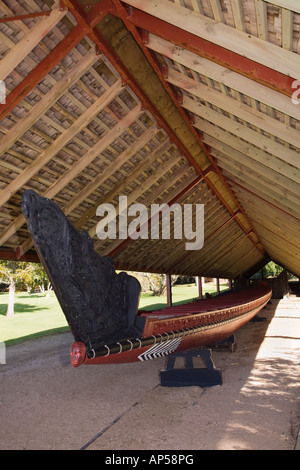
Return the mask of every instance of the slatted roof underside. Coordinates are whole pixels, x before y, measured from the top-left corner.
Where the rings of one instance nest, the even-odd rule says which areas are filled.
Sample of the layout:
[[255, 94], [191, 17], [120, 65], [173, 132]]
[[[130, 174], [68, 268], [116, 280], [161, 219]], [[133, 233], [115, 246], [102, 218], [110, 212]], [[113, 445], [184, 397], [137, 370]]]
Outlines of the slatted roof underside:
[[[243, 274], [249, 275], [271, 259], [300, 276], [299, 230], [300, 226], [299, 182], [300, 178], [300, 106], [291, 101], [293, 80], [300, 79], [300, 8], [296, 0], [188, 0], [168, 1], [138, 0], [66, 1], [42, 0], [0, 0], [0, 18], [27, 15], [14, 21], [0, 21], [0, 80], [4, 80], [7, 92], [6, 103], [0, 103], [0, 253], [2, 258], [35, 259], [35, 252], [20, 209], [21, 196], [25, 189], [31, 188], [56, 202], [76, 227], [88, 231], [99, 254], [113, 255], [116, 267], [121, 269], [233, 278]], [[184, 239], [164, 239], [99, 240], [96, 234], [98, 204], [111, 203], [118, 210], [119, 195], [128, 196], [128, 204], [143, 203], [148, 209], [154, 203], [205, 204], [205, 238], [202, 250], [187, 251]], [[52, 12], [46, 16], [31, 16], [41, 12]]]

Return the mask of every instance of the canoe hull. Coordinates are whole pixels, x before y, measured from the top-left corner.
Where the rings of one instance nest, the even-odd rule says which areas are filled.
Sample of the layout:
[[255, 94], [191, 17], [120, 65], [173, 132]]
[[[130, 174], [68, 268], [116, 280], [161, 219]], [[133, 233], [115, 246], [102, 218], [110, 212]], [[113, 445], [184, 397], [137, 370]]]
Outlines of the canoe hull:
[[256, 297], [242, 304], [230, 306], [213, 311], [188, 314], [167, 317], [175, 312], [168, 309], [163, 310], [157, 318], [151, 318], [151, 313], [147, 318], [142, 338], [134, 340], [130, 339], [121, 341], [113, 345], [106, 345], [92, 358], [85, 357], [84, 363], [88, 365], [97, 364], [110, 364], [145, 361], [166, 356], [181, 351], [202, 347], [228, 337], [250, 320], [267, 304], [271, 297], [272, 291], [267, 288], [261, 288]]

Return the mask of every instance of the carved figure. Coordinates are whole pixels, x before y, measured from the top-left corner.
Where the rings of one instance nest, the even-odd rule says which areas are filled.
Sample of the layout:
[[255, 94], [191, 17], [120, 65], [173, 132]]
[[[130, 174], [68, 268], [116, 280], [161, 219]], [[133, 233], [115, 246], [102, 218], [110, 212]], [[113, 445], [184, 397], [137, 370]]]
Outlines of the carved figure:
[[136, 317], [141, 288], [137, 279], [124, 272], [117, 274], [114, 268], [112, 259], [107, 256], [100, 257], [93, 248], [93, 242], [86, 231], [79, 232], [68, 220], [60, 208], [51, 200], [40, 196], [32, 190], [27, 190], [23, 193], [22, 204], [22, 210], [35, 245], [39, 257], [47, 273], [76, 341], [82, 341], [88, 350], [98, 346], [125, 338], [141, 336], [145, 319]]

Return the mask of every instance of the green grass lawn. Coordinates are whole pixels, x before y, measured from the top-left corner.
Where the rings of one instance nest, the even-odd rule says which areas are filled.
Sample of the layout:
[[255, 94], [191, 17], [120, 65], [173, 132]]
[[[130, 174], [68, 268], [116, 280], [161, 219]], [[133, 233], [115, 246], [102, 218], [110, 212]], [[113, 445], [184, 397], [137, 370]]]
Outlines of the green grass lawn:
[[0, 293], [0, 341], [4, 341], [8, 344], [22, 340], [28, 337], [40, 336], [42, 334], [54, 333], [58, 331], [68, 330], [68, 325], [55, 295], [52, 291], [49, 298], [41, 294], [34, 294], [30, 295], [25, 292], [15, 293], [15, 314], [11, 317], [6, 317], [8, 293]]
[[[8, 300], [8, 293], [0, 293], [0, 341], [4, 341], [7, 345], [35, 337], [65, 331], [69, 329], [64, 315], [53, 291], [48, 298], [40, 294], [29, 294], [25, 292], [15, 294], [15, 315], [11, 317], [6, 317], [7, 304]], [[172, 296], [173, 304], [183, 303], [198, 297], [198, 288], [193, 285], [183, 285], [173, 286], [172, 291]], [[166, 297], [156, 297], [149, 293], [142, 293], [140, 301], [139, 308], [149, 310], [162, 308], [166, 306]], [[213, 283], [204, 285], [203, 292], [207, 292], [214, 293], [216, 289]], [[220, 286], [221, 290], [228, 289], [227, 283]]]

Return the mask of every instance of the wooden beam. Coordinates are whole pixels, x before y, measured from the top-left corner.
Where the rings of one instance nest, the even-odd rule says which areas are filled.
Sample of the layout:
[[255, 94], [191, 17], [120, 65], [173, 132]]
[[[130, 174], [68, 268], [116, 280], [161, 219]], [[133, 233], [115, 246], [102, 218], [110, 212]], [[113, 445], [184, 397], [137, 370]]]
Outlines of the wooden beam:
[[234, 20], [236, 29], [240, 30], [241, 31], [245, 31], [245, 25], [243, 9], [242, 5], [241, 0], [231, 0], [231, 7]]
[[[71, 169], [64, 174], [54, 183], [47, 189], [43, 195], [44, 197], [53, 198], [67, 184], [74, 178], [100, 154], [106, 147], [120, 136], [121, 133], [136, 120], [141, 111], [140, 105], [138, 106], [130, 112], [107, 134], [99, 141], [84, 155], [77, 162], [72, 165]], [[3, 232], [0, 238], [0, 245], [2, 245], [24, 224], [25, 220], [21, 213]], [[19, 254], [21, 256], [33, 245], [26, 240], [20, 248]]]
[[237, 122], [205, 106], [198, 106], [196, 110], [194, 101], [186, 98], [184, 102], [185, 107], [196, 114], [194, 126], [200, 130], [205, 132], [205, 127], [206, 121], [213, 123], [216, 127], [214, 136], [220, 140], [218, 137], [218, 127], [232, 133], [240, 138], [277, 157], [282, 160], [284, 159], [285, 164], [290, 164], [300, 169], [299, 157], [298, 152], [289, 149], [274, 140], [271, 139], [260, 134], [244, 125]]
[[297, 0], [265, 0], [265, 2], [269, 3], [276, 6], [293, 11], [297, 13], [300, 13], [300, 6]]
[[222, 9], [220, 2], [220, 0], [210, 0], [210, 3], [215, 21], [224, 23], [224, 17]]
[[77, 25], [72, 30], [31, 72], [7, 95], [5, 105], [0, 106], [0, 121], [39, 83], [53, 68], [58, 63], [75, 47], [86, 34], [88, 29], [81, 26], [82, 25]]
[[202, 294], [203, 296], [202, 289], [202, 278], [201, 276], [197, 276], [196, 278], [196, 282], [198, 287], [198, 291], [199, 299], [202, 300]]
[[173, 4], [166, 0], [161, 0], [158, 2], [155, 0], [126, 0], [126, 3], [150, 15], [173, 25], [194, 35], [235, 53], [250, 60], [290, 77], [295, 79], [299, 79], [300, 73], [300, 67], [293, 53], [268, 42], [250, 35], [242, 31], [239, 31], [225, 24], [217, 22], [192, 10]]
[[[230, 194], [231, 200], [235, 202], [238, 208], [240, 208], [242, 216], [241, 219], [236, 219], [238, 225], [247, 233], [247, 229], [246, 228], [247, 224], [251, 225], [245, 213], [236, 199], [230, 188], [217, 167], [214, 163], [207, 150], [205, 146], [203, 146], [201, 139], [197, 134], [196, 138], [200, 146], [204, 151], [208, 159], [211, 163], [212, 170], [216, 173], [223, 184], [226, 192]], [[200, 172], [197, 170], [205, 179], [208, 185], [214, 192], [220, 200], [230, 213], [232, 213], [232, 209], [230, 205], [217, 189], [215, 183], [212, 183], [210, 176], [209, 178], [200, 168]], [[119, 0], [113, 0], [113, 2], [116, 6], [118, 12], [121, 16], [126, 25], [128, 25], [127, 16], [124, 12], [124, 7], [121, 5]], [[169, 88], [164, 85], [177, 108], [182, 116], [182, 108], [179, 106]], [[262, 245], [259, 243], [255, 243], [250, 234], [250, 238], [256, 247], [258, 251], [262, 252]], [[194, 136], [195, 133], [186, 115], [184, 115], [185, 121], [191, 130]], [[147, 51], [141, 40], [139, 40], [138, 43], [142, 49]], [[136, 39], [136, 32], [133, 28], [129, 28]], [[160, 78], [163, 83], [164, 81], [161, 76]], [[192, 163], [195, 168], [195, 163]], [[255, 233], [254, 229], [252, 232]]]
[[[172, 204], [176, 203], [197, 185], [202, 179], [200, 176], [188, 178], [188, 182], [181, 183], [179, 191], [177, 187], [171, 194], [166, 203], [171, 206]], [[128, 239], [122, 240], [116, 240], [116, 242], [106, 248], [103, 253], [112, 257], [116, 256], [132, 241], [130, 237], [126, 238]], [[140, 230], [142, 232], [149, 229], [148, 228], [151, 220], [151, 216], [147, 222]], [[158, 179], [159, 174], [155, 173], [155, 179]]]
[[290, 97], [294, 79], [289, 76], [271, 69], [261, 64], [255, 63], [246, 57], [242, 56], [198, 36], [196, 36], [183, 29], [161, 20], [139, 10], [133, 8], [131, 14], [128, 18], [136, 27], [156, 35], [179, 46], [211, 61], [219, 64], [225, 67], [279, 92]]
[[[0, 23], [6, 23], [14, 21], [23, 21], [23, 20], [35, 18], [40, 17], [47, 17], [51, 14], [51, 10], [47, 10], [49, 11], [42, 11], [31, 13], [19, 15], [12, 15], [13, 12], [11, 10], [9, 14], [13, 16], [5, 16], [0, 18]], [[2, 1], [0, 5], [1, 9], [3, 9], [4, 5]]]
[[[274, 136], [279, 137], [284, 141], [296, 147], [300, 148], [300, 141], [299, 137], [293, 128], [287, 126], [276, 119], [272, 119], [267, 115], [256, 110], [220, 92], [178, 72], [172, 69], [169, 69], [167, 78], [168, 82], [189, 92], [202, 100], [207, 102], [213, 105], [266, 132]], [[194, 107], [196, 114], [199, 106], [202, 106], [195, 101], [195, 105], [192, 104], [192, 100], [184, 96], [182, 106], [185, 107], [185, 100], [188, 100], [190, 112]]]
[[283, 186], [280, 186], [276, 180], [280, 178], [279, 174], [277, 178], [272, 179], [264, 173], [260, 173], [254, 169], [247, 159], [238, 159], [239, 153], [232, 150], [232, 153], [224, 148], [223, 147], [222, 152], [216, 150], [212, 151], [212, 155], [217, 159], [218, 165], [231, 175], [231, 178], [237, 177], [242, 181], [246, 182], [254, 188], [254, 192], [257, 188], [260, 192], [270, 196], [275, 201], [279, 201], [287, 207], [292, 209], [300, 213], [299, 197], [292, 191]]
[[0, 192], [0, 206], [7, 202], [12, 195], [16, 192], [49, 161], [60, 150], [78, 133], [92, 120], [95, 115], [112, 101], [122, 89], [122, 85], [121, 80], [117, 80], [114, 85], [110, 88], [96, 101], [63, 133], [58, 137], [50, 147], [45, 150], [6, 187]]
[[293, 12], [282, 7], [281, 25], [282, 47], [285, 49], [290, 50], [292, 49], [293, 37]]
[[253, 145], [253, 146], [229, 132], [223, 130], [208, 122], [201, 121], [204, 135], [203, 134], [203, 139], [206, 144], [221, 151], [224, 148], [228, 147], [229, 153], [231, 150], [238, 151], [240, 156], [244, 155], [248, 160], [250, 165], [254, 168], [260, 168], [260, 173], [263, 169], [267, 173], [269, 169], [274, 172], [274, 173], [284, 177], [282, 186], [297, 188], [300, 190], [299, 184], [300, 178], [300, 169], [292, 166], [284, 161], [284, 154], [281, 159], [280, 159], [273, 155], [271, 155]]
[[150, 33], [148, 37], [147, 47], [180, 64], [198, 73], [203, 76], [210, 78], [231, 89], [239, 92], [269, 106], [294, 118], [300, 120], [300, 107], [293, 104], [290, 98], [264, 85], [256, 83], [255, 81], [216, 63], [201, 57], [194, 53], [185, 49], [175, 45]]
[[201, 1], [202, 0], [191, 0], [191, 3], [194, 10], [195, 11], [202, 14], [204, 13], [203, 11], [203, 7]]
[[92, 18], [90, 15], [86, 15], [81, 5], [76, 4], [76, 9], [75, 6], [76, 0], [65, 0], [66, 5], [70, 8], [76, 19], [84, 28], [88, 28], [90, 39], [95, 42], [96, 46], [102, 51], [115, 68], [120, 74], [124, 81], [133, 91], [137, 95], [141, 102], [151, 113], [156, 119], [158, 124], [165, 130], [168, 135], [177, 146], [192, 166], [196, 168], [200, 174], [202, 171], [197, 161], [190, 153], [160, 113], [146, 94], [143, 89], [138, 83], [111, 46], [102, 35], [99, 30], [93, 27]]
[[55, 9], [51, 11], [49, 16], [41, 18], [30, 30], [4, 57], [0, 62], [0, 80], [4, 80], [14, 69], [32, 50], [40, 42], [43, 37], [47, 35], [58, 22], [65, 16], [67, 12], [66, 10]]
[[5, 135], [1, 138], [0, 147], [0, 155], [3, 155], [15, 141], [16, 141], [33, 125], [71, 86], [74, 83], [100, 58], [96, 55], [95, 48], [91, 48], [89, 52], [70, 70], [58, 81], [54, 85], [49, 92], [45, 94], [37, 104], [31, 109], [29, 113], [19, 120], [13, 128]]
[[267, 6], [264, 0], [254, 0], [254, 3], [256, 14], [257, 34], [259, 38], [265, 41], [269, 40], [268, 39], [268, 34], [267, 13]]
[[[300, 218], [299, 214], [291, 210], [287, 211], [287, 208], [280, 203], [273, 200], [269, 195], [265, 195], [258, 190], [254, 191], [254, 190], [251, 186], [237, 178], [233, 179], [228, 173], [227, 178], [231, 185], [234, 189], [237, 194], [239, 194], [239, 189], [246, 193], [249, 199], [256, 199], [260, 201], [260, 205], [259, 207], [264, 205], [265, 203], [272, 208], [277, 212], [277, 216], [273, 219], [277, 221], [277, 223], [281, 223], [281, 221], [278, 217], [282, 215], [289, 217], [289, 219], [293, 221], [300, 222]], [[265, 217], [268, 217], [268, 212], [266, 212]], [[297, 239], [299, 235], [299, 231], [297, 231]], [[290, 226], [288, 221], [288, 225]]]

